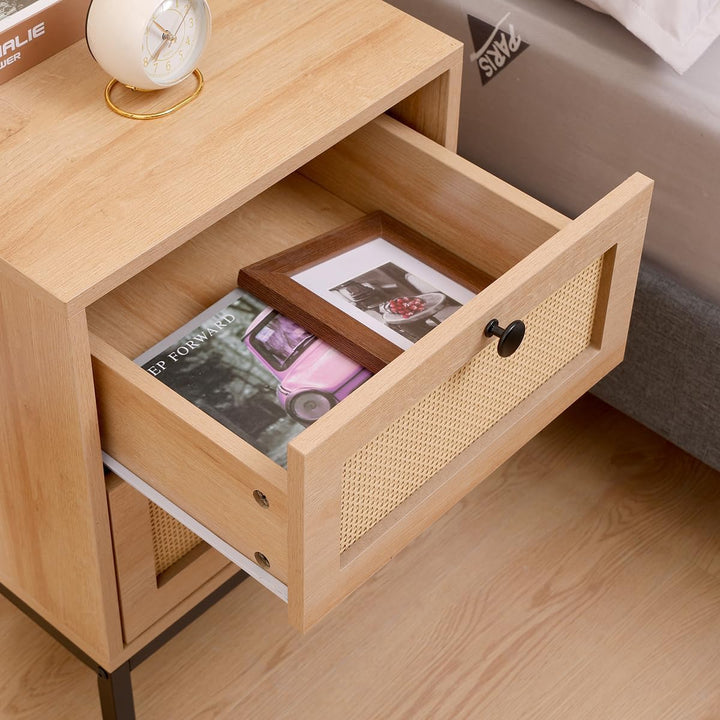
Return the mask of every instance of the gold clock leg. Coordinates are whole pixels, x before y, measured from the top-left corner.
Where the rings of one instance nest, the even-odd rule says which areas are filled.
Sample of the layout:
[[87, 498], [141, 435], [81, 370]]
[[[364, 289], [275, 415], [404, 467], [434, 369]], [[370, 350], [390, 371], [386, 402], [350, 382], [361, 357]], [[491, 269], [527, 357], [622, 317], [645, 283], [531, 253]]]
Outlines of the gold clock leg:
[[185, 98], [168, 108], [156, 112], [148, 113], [139, 113], [131, 112], [120, 107], [114, 103], [111, 97], [111, 93], [118, 80], [112, 79], [107, 85], [105, 89], [105, 100], [109, 108], [121, 116], [137, 120], [147, 120], [154, 119], [166, 116], [178, 110], [188, 104], [199, 95], [204, 85], [204, 79], [200, 70], [196, 68], [193, 72], [197, 80], [197, 85], [193, 92]]

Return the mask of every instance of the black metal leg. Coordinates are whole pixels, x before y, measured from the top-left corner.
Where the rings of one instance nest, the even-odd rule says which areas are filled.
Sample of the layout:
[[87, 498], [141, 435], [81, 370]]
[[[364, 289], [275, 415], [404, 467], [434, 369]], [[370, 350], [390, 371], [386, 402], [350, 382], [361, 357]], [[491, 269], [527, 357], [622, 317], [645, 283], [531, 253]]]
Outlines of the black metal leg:
[[135, 720], [135, 714], [131, 678], [130, 662], [126, 662], [113, 672], [108, 672], [101, 667], [98, 668], [97, 679], [102, 715], [102, 720]]
[[144, 647], [138, 650], [128, 661], [112, 672], [107, 671], [7, 588], [0, 583], [0, 593], [71, 652], [86, 665], [96, 672], [103, 720], [136, 720], [131, 681], [131, 671], [151, 655], [170, 639], [248, 577], [243, 571], [239, 571]]

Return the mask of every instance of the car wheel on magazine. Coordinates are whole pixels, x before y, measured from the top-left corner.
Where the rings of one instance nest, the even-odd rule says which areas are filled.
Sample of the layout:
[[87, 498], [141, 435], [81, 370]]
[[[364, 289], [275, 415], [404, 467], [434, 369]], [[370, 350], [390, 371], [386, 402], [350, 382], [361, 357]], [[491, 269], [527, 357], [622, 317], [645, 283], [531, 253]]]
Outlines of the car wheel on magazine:
[[336, 400], [331, 396], [325, 393], [318, 391], [304, 391], [293, 397], [287, 405], [288, 414], [297, 421], [307, 426], [313, 423], [329, 410], [336, 404]]

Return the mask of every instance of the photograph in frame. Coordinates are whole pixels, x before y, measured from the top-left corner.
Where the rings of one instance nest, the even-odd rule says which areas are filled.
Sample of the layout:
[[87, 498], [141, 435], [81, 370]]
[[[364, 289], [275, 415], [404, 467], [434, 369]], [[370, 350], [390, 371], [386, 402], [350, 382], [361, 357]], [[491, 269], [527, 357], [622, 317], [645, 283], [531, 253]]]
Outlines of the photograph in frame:
[[238, 277], [238, 284], [256, 295], [375, 373], [431, 331], [492, 281], [485, 273], [384, 213], [377, 212], [241, 270]]
[[298, 283], [403, 349], [408, 348], [476, 294], [382, 238], [376, 238], [291, 276]]

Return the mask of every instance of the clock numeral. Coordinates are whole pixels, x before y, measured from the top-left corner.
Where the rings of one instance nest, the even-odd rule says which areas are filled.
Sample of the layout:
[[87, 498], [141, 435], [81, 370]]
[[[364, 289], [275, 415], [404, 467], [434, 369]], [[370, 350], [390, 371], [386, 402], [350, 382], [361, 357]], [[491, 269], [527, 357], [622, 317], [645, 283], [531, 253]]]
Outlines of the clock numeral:
[[171, 62], [169, 61], [167, 61], [165, 65], [165, 67], [166, 71], [170, 71], [172, 68]]
[[149, 59], [148, 57], [144, 57], [143, 62], [143, 63], [146, 68], [149, 64]]
[[179, 51], [179, 55], [182, 60], [184, 58], [183, 51], [181, 48]]
[[191, 43], [190, 38], [188, 37], [186, 37], [185, 44], [190, 45]]
[[194, 19], [193, 17], [189, 17], [188, 20], [188, 24], [190, 28], [194, 27]]

